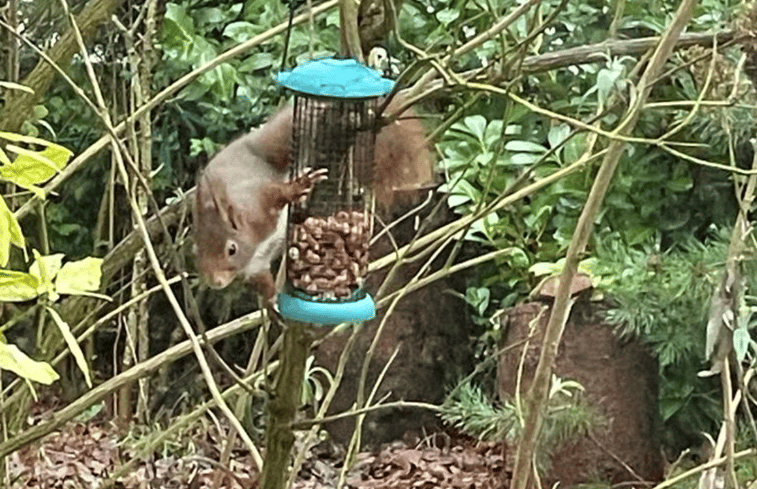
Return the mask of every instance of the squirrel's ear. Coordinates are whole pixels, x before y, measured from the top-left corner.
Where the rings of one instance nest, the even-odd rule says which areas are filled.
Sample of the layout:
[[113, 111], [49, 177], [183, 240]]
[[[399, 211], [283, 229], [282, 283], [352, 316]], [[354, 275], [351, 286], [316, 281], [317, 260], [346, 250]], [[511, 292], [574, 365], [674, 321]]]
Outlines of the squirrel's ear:
[[197, 185], [197, 190], [196, 201], [198, 210], [208, 212], [216, 212], [222, 221], [230, 223], [228, 210], [229, 206], [224, 190], [217, 185], [203, 174], [200, 179]]

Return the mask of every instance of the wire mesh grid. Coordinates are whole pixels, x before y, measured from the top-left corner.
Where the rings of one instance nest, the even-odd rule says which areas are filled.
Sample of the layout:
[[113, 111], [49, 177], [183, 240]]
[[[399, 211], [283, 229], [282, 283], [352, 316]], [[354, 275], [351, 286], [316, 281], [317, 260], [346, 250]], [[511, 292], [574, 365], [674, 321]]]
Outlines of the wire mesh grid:
[[313, 98], [297, 97], [295, 101], [294, 130], [293, 140], [294, 148], [294, 171], [298, 174], [305, 168], [328, 168], [328, 180], [321, 182], [314, 188], [307, 205], [309, 215], [327, 216], [342, 210], [363, 210], [370, 202], [369, 190], [371, 186], [376, 104], [376, 100], [328, 100]]
[[374, 100], [330, 100], [296, 96], [295, 103], [293, 146], [293, 173], [298, 176], [307, 168], [327, 168], [329, 178], [316, 184], [307, 201], [292, 205], [288, 237], [287, 280], [290, 287], [317, 300], [346, 300], [360, 297], [368, 262], [368, 246], [372, 230], [372, 205], [371, 188], [376, 124], [375, 117], [378, 102]]

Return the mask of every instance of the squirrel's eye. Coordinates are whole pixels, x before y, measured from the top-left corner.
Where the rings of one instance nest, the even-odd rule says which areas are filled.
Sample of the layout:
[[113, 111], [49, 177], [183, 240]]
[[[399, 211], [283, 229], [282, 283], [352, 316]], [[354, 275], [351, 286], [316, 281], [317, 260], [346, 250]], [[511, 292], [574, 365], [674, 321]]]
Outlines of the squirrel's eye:
[[227, 252], [228, 256], [233, 256], [236, 254], [237, 250], [237, 246], [235, 242], [231, 241], [227, 243]]

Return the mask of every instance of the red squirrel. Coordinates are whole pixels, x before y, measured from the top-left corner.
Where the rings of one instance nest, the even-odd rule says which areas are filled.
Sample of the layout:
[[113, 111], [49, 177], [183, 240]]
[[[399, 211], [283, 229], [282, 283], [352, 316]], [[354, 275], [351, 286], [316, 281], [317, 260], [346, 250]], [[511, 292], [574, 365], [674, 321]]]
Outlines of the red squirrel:
[[[270, 302], [275, 300], [276, 291], [270, 263], [280, 256], [285, 246], [287, 218], [286, 206], [290, 203], [306, 198], [315, 183], [327, 177], [324, 170], [307, 171], [293, 180], [288, 180], [291, 151], [293, 107], [287, 106], [272, 117], [260, 128], [234, 141], [213, 157], [199, 178], [193, 211], [196, 253], [200, 274], [212, 288], [224, 288], [239, 275], [257, 287], [261, 295]], [[385, 209], [391, 205], [395, 189], [428, 183], [432, 175], [432, 155], [425, 141], [426, 132], [414, 112], [410, 108], [396, 121], [384, 126], [377, 134], [374, 151], [373, 188], [377, 203]], [[388, 106], [388, 112], [402, 103], [401, 97], [395, 97]]]

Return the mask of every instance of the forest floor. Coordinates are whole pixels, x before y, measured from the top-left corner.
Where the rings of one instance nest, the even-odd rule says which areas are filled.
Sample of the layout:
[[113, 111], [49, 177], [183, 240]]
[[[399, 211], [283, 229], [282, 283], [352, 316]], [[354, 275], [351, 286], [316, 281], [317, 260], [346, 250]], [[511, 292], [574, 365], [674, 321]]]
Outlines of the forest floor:
[[[118, 489], [176, 488], [203, 489], [249, 489], [258, 487], [258, 475], [251, 458], [237, 437], [228, 464], [219, 463], [227, 437], [219, 432], [218, 425], [211, 423], [209, 429], [184, 436], [182, 440], [190, 440], [191, 447], [166, 444], [148, 457], [138, 456], [139, 446], [133, 439], [119, 437], [108, 423], [70, 423], [59, 431], [12, 454], [9, 459], [11, 488], [70, 489], [101, 487], [120, 465], [132, 463], [124, 475], [117, 478], [111, 487]], [[347, 476], [347, 489], [393, 488], [445, 488], [490, 489], [507, 487], [506, 454], [502, 443], [483, 443], [461, 437], [444, 436], [434, 437], [437, 446], [427, 443], [416, 446], [395, 443], [377, 452], [359, 454], [357, 462]], [[343, 464], [343, 458], [339, 451], [324, 445], [312, 447], [293, 484], [294, 489], [323, 489], [336, 487]]]

